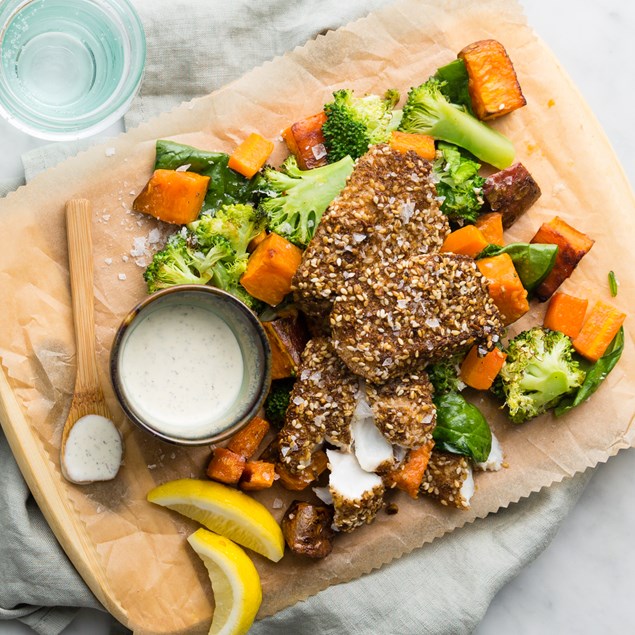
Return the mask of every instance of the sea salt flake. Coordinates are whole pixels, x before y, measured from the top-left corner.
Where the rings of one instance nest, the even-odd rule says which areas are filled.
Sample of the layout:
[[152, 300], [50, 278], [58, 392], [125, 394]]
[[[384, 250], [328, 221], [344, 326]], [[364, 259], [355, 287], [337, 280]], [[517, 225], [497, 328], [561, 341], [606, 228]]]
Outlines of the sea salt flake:
[[282, 499], [278, 498], [275, 498], [272, 504], [272, 508], [275, 509], [280, 509], [283, 507], [283, 503]]
[[125, 273], [119, 273], [118, 276], [119, 280], [123, 281], [126, 280], [127, 277]]
[[107, 157], [111, 157], [115, 155], [116, 153], [116, 149], [113, 147], [109, 147], [105, 149], [105, 156]]
[[325, 144], [320, 143], [313, 146], [312, 146], [311, 150], [315, 159], [318, 160], [326, 156], [327, 155], [327, 151], [324, 145]]
[[105, 264], [110, 265], [112, 264], [112, 258], [108, 258], [104, 259]]
[[176, 168], [175, 172], [184, 172], [188, 171], [191, 166], [191, 164], [185, 164]]

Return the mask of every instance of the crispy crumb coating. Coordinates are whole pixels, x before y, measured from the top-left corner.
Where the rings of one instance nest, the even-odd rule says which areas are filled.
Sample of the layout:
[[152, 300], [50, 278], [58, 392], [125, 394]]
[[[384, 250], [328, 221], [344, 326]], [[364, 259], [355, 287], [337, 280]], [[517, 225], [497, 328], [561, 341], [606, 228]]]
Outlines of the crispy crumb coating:
[[443, 505], [464, 509], [469, 509], [469, 501], [464, 498], [461, 491], [464, 482], [471, 473], [471, 468], [465, 456], [433, 450], [420, 488], [420, 492], [436, 499]]
[[355, 278], [346, 282], [335, 301], [330, 318], [334, 348], [351, 371], [374, 383], [382, 383], [409, 372], [419, 371], [427, 364], [453, 355], [477, 342], [489, 351], [501, 336], [503, 328], [498, 311], [489, 295], [486, 282], [472, 258], [448, 253], [437, 253], [413, 256], [388, 266], [383, 263], [374, 263], [361, 270]]
[[356, 404], [356, 395], [358, 387], [358, 378], [351, 374], [335, 352], [328, 338], [318, 337], [309, 341], [303, 353], [296, 381], [291, 394], [284, 425], [278, 436], [280, 461], [290, 470], [296, 473], [303, 470], [310, 464], [313, 451], [325, 440], [344, 448], [351, 445], [350, 423]]
[[430, 435], [436, 424], [436, 409], [432, 401], [433, 389], [425, 370], [415, 374], [408, 374], [381, 385], [366, 384], [367, 397], [373, 411], [375, 424], [389, 442], [407, 448], [415, 448], [421, 446], [426, 438]]
[[383, 505], [385, 488], [382, 483], [371, 490], [364, 493], [361, 498], [353, 500], [344, 497], [336, 491], [332, 491], [333, 501], [335, 513], [333, 525], [336, 530], [343, 532], [349, 532], [358, 527], [372, 522]]
[[402, 153], [392, 150], [386, 143], [371, 147], [367, 154], [359, 158], [346, 186], [325, 213], [294, 277], [292, 286], [296, 300], [307, 315], [327, 315], [344, 281], [354, 279], [362, 266], [368, 262], [391, 263], [411, 254], [437, 252], [450, 230], [446, 216], [441, 212], [431, 177], [431, 164], [417, 156], [414, 152]]

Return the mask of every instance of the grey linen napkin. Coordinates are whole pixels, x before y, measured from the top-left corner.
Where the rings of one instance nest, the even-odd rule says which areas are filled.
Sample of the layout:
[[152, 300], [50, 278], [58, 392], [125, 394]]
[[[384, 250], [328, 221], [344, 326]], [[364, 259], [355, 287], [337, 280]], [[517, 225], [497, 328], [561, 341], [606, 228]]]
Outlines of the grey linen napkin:
[[[254, 625], [253, 634], [369, 634], [373, 633], [458, 635], [471, 632], [482, 618], [495, 593], [548, 545], [559, 525], [577, 501], [590, 476], [590, 472], [550, 488], [433, 543], [358, 580], [336, 586]], [[266, 60], [288, 51], [327, 29], [337, 27], [389, 2], [385, 0], [321, 0], [270, 0], [229, 2], [216, 0], [134, 0], [146, 29], [149, 55], [142, 90], [125, 119], [128, 127], [192, 98], [210, 92]], [[4, 475], [0, 481], [0, 619], [19, 619], [43, 635], [56, 635], [70, 622], [79, 607], [100, 607], [55, 540], [26, 486], [4, 437], [0, 432], [0, 463]], [[34, 150], [23, 157], [26, 180], [78, 151], [81, 146], [56, 144]], [[0, 184], [1, 195], [19, 184]]]

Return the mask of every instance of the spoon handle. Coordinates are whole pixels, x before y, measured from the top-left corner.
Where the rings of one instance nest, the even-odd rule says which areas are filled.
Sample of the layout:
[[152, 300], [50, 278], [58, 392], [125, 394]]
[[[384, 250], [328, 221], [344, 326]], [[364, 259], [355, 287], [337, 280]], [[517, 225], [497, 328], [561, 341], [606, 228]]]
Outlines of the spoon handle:
[[100, 390], [100, 386], [95, 351], [95, 336], [93, 274], [93, 251], [91, 229], [92, 216], [90, 202], [85, 199], [69, 200], [66, 206], [66, 220], [69, 257], [71, 292], [76, 345], [77, 365], [76, 393], [93, 390]]

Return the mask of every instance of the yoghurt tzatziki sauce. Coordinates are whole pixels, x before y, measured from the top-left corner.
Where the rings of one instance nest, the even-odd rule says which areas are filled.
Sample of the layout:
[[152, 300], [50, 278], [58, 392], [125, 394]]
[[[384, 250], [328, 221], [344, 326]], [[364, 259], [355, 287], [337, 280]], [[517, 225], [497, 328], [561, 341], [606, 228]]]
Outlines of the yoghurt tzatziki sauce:
[[195, 304], [166, 304], [145, 315], [129, 334], [123, 348], [120, 367], [121, 379], [127, 398], [134, 409], [158, 431], [171, 436], [191, 439], [219, 432], [226, 427], [225, 421], [241, 391], [245, 370], [240, 345], [233, 331], [221, 317], [212, 311]]

